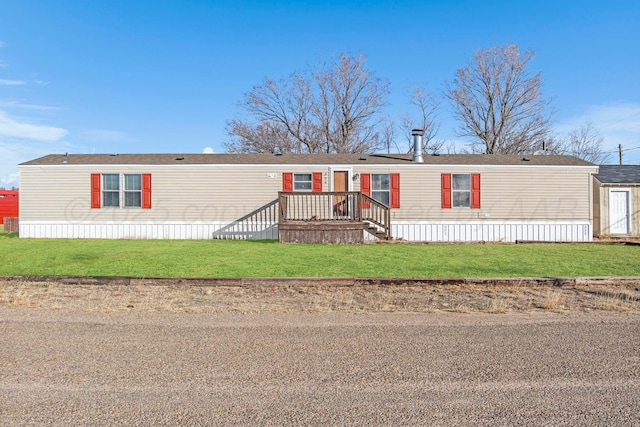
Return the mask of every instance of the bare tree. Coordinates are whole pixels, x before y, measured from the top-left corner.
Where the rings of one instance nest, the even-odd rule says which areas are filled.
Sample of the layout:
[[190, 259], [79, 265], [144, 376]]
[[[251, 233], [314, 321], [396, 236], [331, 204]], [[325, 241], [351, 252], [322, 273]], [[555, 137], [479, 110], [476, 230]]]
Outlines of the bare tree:
[[232, 119], [227, 122], [227, 132], [235, 138], [227, 147], [230, 152], [312, 152], [316, 151], [313, 145], [313, 130], [309, 125], [312, 98], [310, 84], [297, 73], [293, 73], [285, 80], [276, 81], [266, 78], [261, 86], [256, 86], [249, 92], [245, 94], [245, 98], [241, 105], [244, 110], [255, 118], [254, 123], [239, 119]]
[[595, 127], [591, 120], [587, 120], [580, 128], [570, 133], [567, 142], [565, 151], [566, 153], [596, 164], [602, 164], [606, 162], [609, 156], [607, 153], [603, 152], [602, 146], [604, 139]]
[[295, 72], [286, 79], [276, 81], [267, 79], [246, 94], [239, 106], [249, 115], [248, 119], [237, 118], [227, 122], [227, 131], [231, 139], [226, 145], [229, 152], [270, 152], [275, 150], [298, 153], [333, 152], [339, 153], [352, 152], [371, 152], [380, 147], [383, 138], [379, 114], [385, 103], [385, 97], [388, 92], [388, 83], [376, 77], [366, 67], [366, 59], [363, 55], [351, 56], [343, 53], [328, 65], [322, 64], [306, 75]]
[[265, 121], [256, 125], [250, 125], [242, 121], [233, 119], [227, 122], [228, 129], [232, 129], [235, 139], [233, 143], [227, 145], [228, 151], [235, 153], [254, 153], [301, 152], [300, 148], [301, 143], [293, 137], [281, 123]]
[[444, 140], [437, 140], [436, 136], [439, 129], [439, 125], [436, 121], [437, 111], [440, 104], [440, 99], [437, 99], [422, 86], [416, 85], [412, 87], [410, 95], [410, 104], [417, 108], [417, 115], [406, 114], [402, 117], [400, 126], [403, 134], [405, 137], [406, 151], [409, 152], [413, 149], [413, 139], [411, 135], [413, 129], [421, 129], [425, 132], [422, 139], [423, 143], [422, 151], [426, 153], [434, 153], [439, 152], [444, 144]]
[[534, 55], [533, 51], [520, 52], [516, 45], [500, 46], [474, 52], [473, 61], [457, 71], [453, 84], [446, 95], [453, 105], [455, 117], [461, 121], [460, 136], [469, 136], [475, 139], [472, 151], [490, 154], [510, 154], [531, 152], [549, 132], [549, 116], [546, 112], [549, 102], [543, 99], [541, 94], [542, 84], [540, 72], [531, 76], [527, 68]]
[[604, 139], [595, 127], [591, 120], [587, 120], [577, 129], [570, 132], [566, 138], [555, 137], [550, 139], [547, 145], [547, 152], [553, 154], [560, 154], [571, 155], [595, 164], [603, 164], [607, 162], [609, 157], [608, 153], [604, 152], [602, 146]]
[[381, 141], [383, 146], [387, 153], [392, 153], [392, 146], [394, 146], [397, 153], [398, 148], [396, 140], [396, 126], [395, 122], [391, 119], [387, 118], [384, 122], [381, 133]]

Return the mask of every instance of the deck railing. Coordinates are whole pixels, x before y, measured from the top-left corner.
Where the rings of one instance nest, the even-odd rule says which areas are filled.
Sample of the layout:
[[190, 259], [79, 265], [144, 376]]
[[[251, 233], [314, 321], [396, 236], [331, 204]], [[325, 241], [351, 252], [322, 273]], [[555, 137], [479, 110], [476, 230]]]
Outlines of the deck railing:
[[279, 212], [279, 222], [302, 221], [338, 221], [367, 222], [370, 228], [375, 228], [376, 233], [371, 233], [386, 240], [390, 239], [390, 211], [387, 206], [360, 192], [348, 191], [344, 192], [278, 192]]
[[361, 194], [361, 200], [362, 198], [361, 207], [362, 205], [361, 218], [370, 223], [379, 231], [384, 232], [385, 240], [391, 240], [391, 212], [388, 206], [375, 200], [367, 195]]

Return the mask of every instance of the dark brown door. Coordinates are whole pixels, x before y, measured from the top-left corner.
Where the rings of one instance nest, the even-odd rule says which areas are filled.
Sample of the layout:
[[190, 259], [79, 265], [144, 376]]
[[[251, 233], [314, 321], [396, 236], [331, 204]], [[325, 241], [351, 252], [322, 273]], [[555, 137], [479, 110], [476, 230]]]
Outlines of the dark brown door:
[[[348, 171], [333, 171], [333, 192], [344, 192], [348, 191]], [[346, 195], [335, 195], [334, 198], [333, 212], [334, 216], [343, 217], [349, 215], [348, 208], [348, 204]]]

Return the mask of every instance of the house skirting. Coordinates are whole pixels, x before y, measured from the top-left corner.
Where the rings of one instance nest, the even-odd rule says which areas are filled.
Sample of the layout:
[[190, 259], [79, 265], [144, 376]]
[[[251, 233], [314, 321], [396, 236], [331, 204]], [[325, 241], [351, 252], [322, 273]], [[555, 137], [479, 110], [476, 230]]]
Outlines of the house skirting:
[[[114, 239], [278, 239], [278, 222], [217, 222], [205, 223], [171, 222], [154, 223], [150, 222], [82, 222], [76, 223], [58, 222], [20, 221], [19, 237], [24, 238], [91, 238]], [[574, 242], [592, 241], [592, 224], [588, 221], [539, 221], [444, 222], [410, 221], [392, 221], [391, 233], [393, 238], [412, 241], [447, 242], [472, 242], [476, 241], [495, 242], [514, 242], [518, 240], [533, 241], [551, 241]], [[375, 239], [367, 233], [363, 231], [365, 240]]]
[[278, 239], [278, 233], [277, 222], [260, 222], [256, 221], [246, 222], [213, 222], [209, 223], [197, 222], [164, 222], [160, 223], [148, 222], [80, 222], [81, 223], [21, 221], [19, 237], [24, 238], [89, 238], [112, 239], [249, 239]]
[[577, 242], [592, 241], [592, 224], [588, 221], [517, 221], [451, 222], [420, 222], [396, 221], [392, 220], [391, 233], [394, 239], [400, 239], [412, 241], [447, 242], [513, 242], [522, 240], [526, 241]]

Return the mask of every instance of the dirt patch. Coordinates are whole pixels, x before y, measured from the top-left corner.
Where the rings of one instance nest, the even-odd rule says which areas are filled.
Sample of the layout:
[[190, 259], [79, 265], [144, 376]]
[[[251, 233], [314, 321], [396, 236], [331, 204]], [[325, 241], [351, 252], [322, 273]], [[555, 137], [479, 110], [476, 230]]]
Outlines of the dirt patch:
[[154, 311], [209, 313], [362, 312], [426, 312], [499, 313], [544, 311], [565, 312], [581, 312], [597, 310], [640, 313], [640, 283], [574, 284], [556, 286], [457, 284], [422, 285], [412, 284], [383, 285], [371, 284], [342, 286], [338, 284], [285, 285], [259, 284], [224, 286], [203, 286], [199, 284], [104, 284], [100, 285], [43, 281], [0, 280], [0, 306], [21, 307], [34, 307], [59, 310], [87, 312]]

